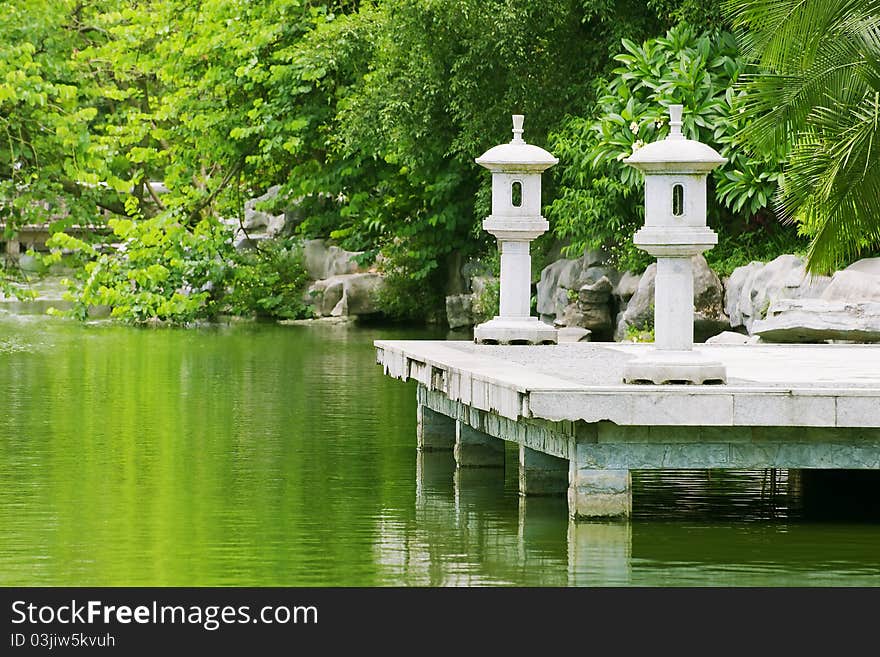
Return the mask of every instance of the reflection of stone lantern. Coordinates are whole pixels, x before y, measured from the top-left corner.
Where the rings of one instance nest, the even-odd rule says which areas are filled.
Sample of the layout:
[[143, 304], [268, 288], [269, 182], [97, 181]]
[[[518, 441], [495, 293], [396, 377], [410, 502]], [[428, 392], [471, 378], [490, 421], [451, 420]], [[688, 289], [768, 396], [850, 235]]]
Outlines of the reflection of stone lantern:
[[710, 361], [693, 350], [693, 317], [694, 313], [692, 257], [712, 248], [717, 242], [717, 235], [706, 226], [706, 179], [709, 172], [727, 161], [712, 148], [700, 142], [684, 138], [681, 132], [682, 105], [670, 105], [670, 132], [666, 139], [645, 145], [624, 161], [645, 173], [645, 226], [635, 234], [634, 244], [657, 258], [654, 309], [655, 348], [647, 355], [627, 363], [624, 372], [625, 382], [690, 383], [725, 382], [726, 374], [723, 364]]
[[531, 296], [531, 273], [530, 242], [548, 230], [549, 224], [541, 215], [541, 173], [559, 161], [549, 153], [536, 146], [527, 144], [522, 138], [523, 115], [513, 115], [513, 140], [509, 143], [493, 147], [475, 161], [492, 172], [492, 214], [483, 221], [482, 227], [497, 238], [501, 257], [499, 315], [475, 328], [474, 335], [475, 342], [499, 344], [554, 344], [557, 340], [556, 329], [530, 316]]

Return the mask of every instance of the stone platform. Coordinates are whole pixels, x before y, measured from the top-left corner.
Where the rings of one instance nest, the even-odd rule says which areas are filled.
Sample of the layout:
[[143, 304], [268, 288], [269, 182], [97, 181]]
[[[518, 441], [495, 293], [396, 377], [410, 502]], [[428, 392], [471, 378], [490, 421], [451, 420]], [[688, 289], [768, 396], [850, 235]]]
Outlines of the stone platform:
[[699, 345], [697, 350], [727, 366], [726, 385], [623, 385], [624, 364], [653, 346], [621, 343], [580, 343], [538, 346], [505, 346], [443, 341], [376, 341], [377, 359], [389, 376], [418, 382], [419, 449], [454, 449], [459, 467], [490, 466], [504, 462], [498, 439], [517, 442], [520, 452], [520, 489], [523, 494], [554, 494], [567, 490], [571, 516], [578, 518], [628, 516], [631, 508], [630, 471], [646, 469], [713, 468], [880, 469], [880, 345]]

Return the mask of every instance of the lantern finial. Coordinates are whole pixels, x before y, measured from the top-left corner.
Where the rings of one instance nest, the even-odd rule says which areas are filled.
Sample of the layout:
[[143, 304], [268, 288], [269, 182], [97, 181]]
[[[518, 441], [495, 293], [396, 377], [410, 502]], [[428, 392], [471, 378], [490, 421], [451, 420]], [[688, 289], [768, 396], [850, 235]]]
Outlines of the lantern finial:
[[670, 122], [670, 132], [667, 138], [674, 139], [679, 139], [683, 137], [681, 127], [682, 129], [682, 116], [683, 106], [679, 104], [674, 104], [669, 106]]
[[512, 115], [513, 123], [513, 138], [512, 143], [524, 143], [524, 140], [522, 139], [523, 129], [524, 115], [515, 114]]

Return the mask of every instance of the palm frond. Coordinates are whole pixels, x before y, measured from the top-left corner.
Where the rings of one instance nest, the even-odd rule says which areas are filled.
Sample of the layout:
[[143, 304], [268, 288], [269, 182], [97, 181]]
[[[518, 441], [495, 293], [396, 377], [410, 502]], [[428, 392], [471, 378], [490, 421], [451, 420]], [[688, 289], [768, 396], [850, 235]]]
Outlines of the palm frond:
[[782, 218], [799, 223], [801, 231], [812, 237], [807, 266], [814, 271], [828, 271], [864, 254], [880, 251], [880, 72], [880, 0], [729, 0], [726, 5], [736, 26], [741, 29], [740, 41], [756, 66], [754, 71], [740, 78], [741, 110], [751, 120], [741, 139], [754, 150], [777, 152], [786, 145], [790, 149], [776, 205]]

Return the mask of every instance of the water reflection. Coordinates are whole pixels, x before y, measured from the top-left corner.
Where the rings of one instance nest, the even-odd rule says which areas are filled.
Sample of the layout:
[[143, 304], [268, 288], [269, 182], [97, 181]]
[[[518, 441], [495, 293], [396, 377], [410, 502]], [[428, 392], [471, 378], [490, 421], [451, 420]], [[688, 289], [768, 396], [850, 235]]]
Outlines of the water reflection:
[[[450, 453], [420, 453], [417, 457], [415, 519], [406, 536], [398, 536], [385, 546], [405, 541], [409, 557], [406, 572], [390, 570], [387, 575], [426, 585], [464, 585], [509, 584], [552, 586], [701, 586], [880, 585], [880, 553], [876, 550], [880, 529], [872, 524], [816, 524], [803, 514], [801, 479], [783, 472], [693, 471], [636, 473], [634, 478], [635, 516], [631, 522], [570, 522], [564, 498], [526, 498], [516, 495], [510, 460], [507, 470], [456, 469]], [[386, 525], [383, 529], [394, 534], [395, 529]]]

